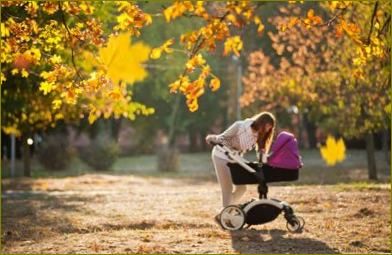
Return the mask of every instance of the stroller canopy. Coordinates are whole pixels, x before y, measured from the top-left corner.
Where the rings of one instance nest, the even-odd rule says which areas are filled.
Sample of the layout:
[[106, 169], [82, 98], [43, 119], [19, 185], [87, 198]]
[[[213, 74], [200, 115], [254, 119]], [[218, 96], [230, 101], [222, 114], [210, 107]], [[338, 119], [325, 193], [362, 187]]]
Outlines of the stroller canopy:
[[268, 159], [267, 163], [271, 166], [276, 167], [288, 169], [299, 169], [302, 165], [301, 158], [299, 152], [297, 141], [293, 134], [284, 131], [279, 133], [276, 139], [273, 143], [270, 150], [272, 154]]

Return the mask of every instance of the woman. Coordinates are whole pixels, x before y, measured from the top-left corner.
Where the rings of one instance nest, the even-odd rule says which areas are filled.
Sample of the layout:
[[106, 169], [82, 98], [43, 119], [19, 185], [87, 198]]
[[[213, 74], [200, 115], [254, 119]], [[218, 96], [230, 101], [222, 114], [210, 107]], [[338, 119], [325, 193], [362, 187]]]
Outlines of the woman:
[[[270, 112], [263, 112], [255, 116], [241, 121], [237, 121], [221, 134], [217, 135], [209, 135], [205, 138], [207, 143], [219, 143], [225, 145], [242, 154], [256, 147], [257, 155], [259, 161], [268, 154], [269, 149], [271, 145], [276, 123], [275, 118]], [[227, 164], [229, 160], [219, 146], [214, 146], [212, 153], [212, 158], [218, 181], [221, 187], [222, 195], [222, 203], [223, 207], [234, 204], [242, 197], [246, 190], [246, 185], [235, 185], [235, 189], [233, 193], [233, 185], [229, 168]]]

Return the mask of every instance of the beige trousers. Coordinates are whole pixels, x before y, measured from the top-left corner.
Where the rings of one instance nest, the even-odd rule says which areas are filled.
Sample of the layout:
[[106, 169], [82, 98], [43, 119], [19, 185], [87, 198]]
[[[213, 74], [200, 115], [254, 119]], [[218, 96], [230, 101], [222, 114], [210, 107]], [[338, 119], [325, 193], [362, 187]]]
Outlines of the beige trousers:
[[[213, 150], [212, 155], [212, 159], [218, 181], [221, 187], [222, 197], [222, 203], [223, 207], [224, 207], [238, 203], [240, 199], [246, 191], [246, 185], [233, 185], [229, 167], [227, 166], [228, 160], [223, 158], [216, 155], [217, 154], [215, 150]], [[233, 186], [235, 187], [234, 192], [233, 191]]]

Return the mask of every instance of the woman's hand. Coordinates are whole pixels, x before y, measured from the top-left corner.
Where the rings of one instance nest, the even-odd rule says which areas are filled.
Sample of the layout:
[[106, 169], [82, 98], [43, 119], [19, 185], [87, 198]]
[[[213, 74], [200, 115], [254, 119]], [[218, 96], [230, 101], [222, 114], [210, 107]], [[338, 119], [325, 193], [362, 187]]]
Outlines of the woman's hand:
[[214, 141], [215, 135], [212, 135], [210, 134], [206, 136], [205, 140], [207, 144], [211, 145], [211, 141]]

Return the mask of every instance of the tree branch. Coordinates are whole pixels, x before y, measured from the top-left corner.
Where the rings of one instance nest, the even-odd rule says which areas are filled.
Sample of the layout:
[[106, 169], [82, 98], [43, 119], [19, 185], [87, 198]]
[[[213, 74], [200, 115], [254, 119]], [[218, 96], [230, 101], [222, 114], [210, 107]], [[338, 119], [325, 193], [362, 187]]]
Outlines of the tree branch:
[[[189, 58], [189, 59], [193, 57], [193, 56], [197, 54], [197, 53], [200, 49], [201, 45], [205, 42], [206, 38], [203, 38], [200, 43], [197, 42], [201, 39], [202, 35], [201, 33], [197, 36], [196, 42], [192, 50], [191, 49], [191, 54]], [[224, 21], [224, 20], [230, 12], [231, 11], [226, 11], [226, 12], [223, 16], [219, 18], [219, 23]]]
[[332, 18], [327, 21], [323, 23], [318, 25], [319, 26], [325, 26], [325, 25], [329, 26], [338, 19], [338, 17], [342, 15], [346, 12], [347, 8], [346, 6], [345, 8], [341, 9], [338, 10], [341, 12], [337, 12]]
[[383, 26], [380, 31], [380, 34], [382, 34], [385, 28], [388, 27], [389, 22], [390, 24], [391, 19], [391, 15], [389, 15]]
[[367, 39], [367, 44], [370, 44], [370, 38], [373, 30], [374, 18], [375, 18], [378, 7], [378, 1], [376, 1], [374, 5], [373, 11], [371, 19], [371, 23], [369, 33]]
[[74, 49], [72, 41], [72, 35], [66, 23], [66, 20], [64, 12], [62, 8], [62, 3], [60, 2], [58, 2], [59, 10], [61, 14], [61, 19], [64, 26], [67, 32], [71, 50], [71, 60], [74, 68], [76, 72], [77, 76], [80, 80], [84, 80], [83, 79], [76, 65], [75, 60], [75, 56]]

